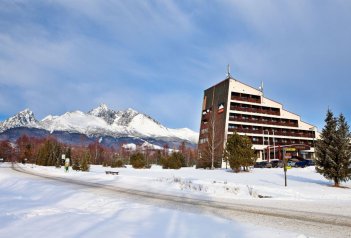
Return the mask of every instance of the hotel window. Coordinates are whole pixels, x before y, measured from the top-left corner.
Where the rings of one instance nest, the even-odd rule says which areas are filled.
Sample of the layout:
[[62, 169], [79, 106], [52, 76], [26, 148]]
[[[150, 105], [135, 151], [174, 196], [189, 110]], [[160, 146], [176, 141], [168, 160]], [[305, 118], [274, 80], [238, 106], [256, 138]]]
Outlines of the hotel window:
[[255, 137], [253, 137], [252, 140], [254, 142], [258, 142], [259, 140], [259, 138]]
[[238, 129], [238, 126], [237, 125], [229, 124], [229, 129]]

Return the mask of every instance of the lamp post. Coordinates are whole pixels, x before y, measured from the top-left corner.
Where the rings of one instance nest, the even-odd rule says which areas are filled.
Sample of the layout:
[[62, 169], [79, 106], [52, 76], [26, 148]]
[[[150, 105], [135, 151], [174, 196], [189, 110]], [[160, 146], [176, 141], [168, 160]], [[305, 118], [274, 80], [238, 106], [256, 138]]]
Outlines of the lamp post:
[[276, 154], [275, 141], [274, 132], [274, 128], [273, 131], [273, 143], [274, 155], [274, 159], [276, 159]]
[[268, 156], [268, 163], [270, 160], [270, 142], [269, 138], [270, 140], [269, 134], [270, 136], [268, 129], [266, 130], [267, 132], [268, 144], [267, 148]]
[[284, 171], [284, 175], [285, 187], [287, 187], [287, 159], [285, 157], [286, 150], [284, 146], [283, 148], [283, 155]]
[[316, 153], [315, 149], [316, 151], [315, 147], [315, 143], [316, 131], [317, 128], [314, 126], [310, 128], [308, 128], [312, 131], [313, 139], [313, 145], [312, 143], [314, 151], [313, 152], [313, 158], [315, 161], [316, 158], [315, 153]]
[[264, 140], [265, 142], [265, 136], [263, 128], [262, 127], [263, 139], [263, 146], [262, 155], [264, 161], [265, 159], [265, 145]]

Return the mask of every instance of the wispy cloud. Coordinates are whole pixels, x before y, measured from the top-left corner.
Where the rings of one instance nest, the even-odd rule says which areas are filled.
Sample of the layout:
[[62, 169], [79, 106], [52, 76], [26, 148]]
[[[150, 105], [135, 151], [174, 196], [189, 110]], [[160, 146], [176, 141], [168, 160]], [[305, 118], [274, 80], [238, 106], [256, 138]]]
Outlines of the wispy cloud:
[[344, 1], [323, 1], [316, 3], [312, 1], [217, 1], [205, 3], [201, 1], [184, 2], [172, 1], [67, 1], [42, 1], [30, 2], [18, 0], [0, 2], [0, 114], [10, 115], [28, 106], [40, 117], [50, 114], [57, 114], [76, 109], [87, 110], [103, 101], [115, 109], [132, 107], [147, 113], [171, 127], [198, 127], [199, 115], [196, 110], [200, 110], [203, 90], [225, 78], [225, 64], [232, 63], [232, 73], [238, 79], [257, 87], [261, 80], [265, 81], [267, 95], [285, 104], [289, 109], [302, 115], [305, 120], [319, 124], [328, 105], [338, 111], [349, 113], [346, 100], [351, 82], [348, 78], [351, 72], [351, 50], [349, 46], [351, 17], [349, 13], [351, 3]]

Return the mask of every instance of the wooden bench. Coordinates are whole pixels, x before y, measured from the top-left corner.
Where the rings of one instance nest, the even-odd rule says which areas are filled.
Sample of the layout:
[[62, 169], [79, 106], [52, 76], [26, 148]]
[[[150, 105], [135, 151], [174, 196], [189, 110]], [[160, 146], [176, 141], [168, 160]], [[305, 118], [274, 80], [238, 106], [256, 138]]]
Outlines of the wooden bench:
[[105, 174], [118, 175], [119, 172], [113, 171], [104, 171], [107, 173]]

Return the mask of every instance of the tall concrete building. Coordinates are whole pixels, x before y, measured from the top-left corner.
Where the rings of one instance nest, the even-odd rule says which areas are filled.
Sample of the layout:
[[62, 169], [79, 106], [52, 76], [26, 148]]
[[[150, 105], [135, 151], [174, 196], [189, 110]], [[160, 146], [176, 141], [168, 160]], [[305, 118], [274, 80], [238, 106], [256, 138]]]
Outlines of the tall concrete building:
[[241, 82], [233, 78], [230, 74], [228, 69], [228, 75], [225, 80], [205, 90], [203, 100], [201, 121], [199, 137], [199, 160], [206, 162], [204, 166], [209, 167], [208, 162], [210, 158], [214, 158], [215, 167], [226, 166], [222, 160], [224, 147], [228, 136], [235, 131], [239, 134], [248, 136], [251, 140], [257, 157], [257, 161], [274, 159], [282, 159], [282, 149], [285, 147], [291, 147], [295, 148], [295, 152], [290, 152], [289, 156], [297, 156], [303, 158], [309, 158], [313, 157], [314, 151], [314, 145], [317, 133], [317, 128], [313, 125], [302, 121], [299, 115], [288, 111], [284, 109], [282, 104], [264, 96], [263, 89], [263, 85], [257, 89]]

